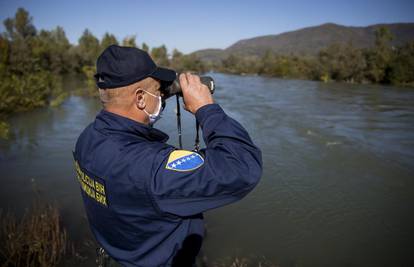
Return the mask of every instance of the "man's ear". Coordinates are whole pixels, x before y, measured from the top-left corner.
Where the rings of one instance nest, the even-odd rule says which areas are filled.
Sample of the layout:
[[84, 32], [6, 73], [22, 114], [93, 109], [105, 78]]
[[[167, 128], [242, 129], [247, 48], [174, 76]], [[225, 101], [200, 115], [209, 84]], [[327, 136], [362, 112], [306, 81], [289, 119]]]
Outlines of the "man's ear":
[[138, 108], [142, 110], [145, 109], [146, 106], [145, 95], [142, 89], [140, 88], [138, 88], [135, 92], [135, 103]]

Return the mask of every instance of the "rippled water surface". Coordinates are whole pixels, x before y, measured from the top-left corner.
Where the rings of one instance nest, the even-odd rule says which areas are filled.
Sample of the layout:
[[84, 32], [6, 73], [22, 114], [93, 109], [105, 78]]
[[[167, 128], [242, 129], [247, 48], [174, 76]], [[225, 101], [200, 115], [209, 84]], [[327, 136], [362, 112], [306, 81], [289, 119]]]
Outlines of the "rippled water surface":
[[[202, 254], [212, 260], [233, 256], [249, 256], [268, 260], [283, 266], [412, 266], [414, 262], [414, 97], [414, 89], [384, 86], [340, 84], [285, 80], [270, 78], [226, 75], [212, 73], [218, 86], [215, 98], [228, 114], [244, 125], [263, 152], [264, 172], [261, 182], [251, 194], [240, 202], [205, 213], [208, 233], [203, 245]], [[11, 119], [12, 139], [0, 142], [1, 208], [20, 211], [29, 206], [36, 191], [42, 199], [57, 201], [71, 235], [75, 240], [90, 236], [72, 166], [71, 152], [77, 137], [86, 125], [93, 120], [101, 105], [94, 99], [72, 96], [58, 108], [46, 108], [15, 116]], [[156, 126], [170, 135], [170, 143], [176, 145], [175, 102], [169, 101], [163, 118]], [[194, 140], [194, 119], [186, 112], [183, 116], [184, 146], [191, 150]]]

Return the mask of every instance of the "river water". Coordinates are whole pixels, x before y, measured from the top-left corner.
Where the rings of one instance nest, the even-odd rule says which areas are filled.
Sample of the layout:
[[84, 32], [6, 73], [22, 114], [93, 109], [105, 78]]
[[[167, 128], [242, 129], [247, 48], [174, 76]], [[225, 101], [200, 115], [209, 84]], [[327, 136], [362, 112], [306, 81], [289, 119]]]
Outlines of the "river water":
[[[414, 89], [385, 86], [313, 82], [248, 76], [237, 76], [211, 73], [218, 86], [214, 97], [227, 113], [245, 126], [255, 143], [263, 150], [264, 172], [260, 183], [253, 192], [241, 201], [205, 214], [208, 232], [201, 253], [211, 262], [237, 256], [269, 261], [282, 266], [414, 266]], [[11, 117], [12, 135], [9, 141], [0, 141], [0, 167], [1, 183], [0, 208], [20, 213], [31, 205], [35, 194], [45, 201], [53, 201], [59, 206], [71, 238], [85, 248], [81, 253], [91, 258], [94, 246], [82, 205], [79, 188], [74, 175], [71, 153], [77, 137], [84, 127], [93, 120], [100, 107], [97, 99], [70, 96], [60, 107], [40, 109]], [[163, 118], [156, 126], [170, 135], [170, 144], [177, 145], [174, 98], [167, 103]], [[184, 148], [192, 149], [194, 137], [194, 121], [191, 114], [183, 112]]]

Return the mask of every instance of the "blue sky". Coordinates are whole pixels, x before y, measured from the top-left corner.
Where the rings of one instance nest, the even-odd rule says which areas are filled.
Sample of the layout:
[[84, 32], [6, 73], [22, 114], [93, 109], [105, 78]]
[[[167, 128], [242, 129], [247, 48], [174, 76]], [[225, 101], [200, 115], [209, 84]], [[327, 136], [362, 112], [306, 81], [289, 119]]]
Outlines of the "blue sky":
[[[96, 37], [101, 38], [105, 32], [113, 33], [119, 40], [128, 35], [136, 35], [138, 44], [145, 42], [151, 47], [165, 44], [170, 52], [174, 47], [186, 53], [205, 48], [225, 48], [239, 40], [262, 35], [275, 34], [329, 22], [352, 26], [363, 26], [379, 23], [414, 22], [414, 0], [376, 1], [365, 0], [329, 1], [308, 0], [268, 1], [253, 0], [225, 1], [206, 0], [202, 1], [169, 1], [149, 0], [145, 1], [73, 0], [69, 1], [47, 0], [0, 0], [0, 17], [1, 21], [8, 17], [13, 17], [18, 7], [22, 7], [29, 11], [37, 29], [52, 29], [58, 26], [62, 26], [71, 42], [75, 44], [85, 28], [89, 28]], [[1, 23], [0, 30], [4, 32], [4, 27]]]

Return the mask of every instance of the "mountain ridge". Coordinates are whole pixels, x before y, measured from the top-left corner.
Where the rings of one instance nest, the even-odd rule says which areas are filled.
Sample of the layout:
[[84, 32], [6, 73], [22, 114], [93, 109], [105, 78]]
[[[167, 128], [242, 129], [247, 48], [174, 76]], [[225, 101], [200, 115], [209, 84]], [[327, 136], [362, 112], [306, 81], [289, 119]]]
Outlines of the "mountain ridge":
[[203, 61], [219, 61], [225, 58], [231, 54], [247, 57], [258, 57], [262, 56], [268, 51], [283, 55], [314, 56], [322, 49], [335, 43], [352, 43], [355, 47], [362, 48], [372, 47], [375, 43], [375, 31], [381, 27], [388, 27], [394, 38], [390, 43], [394, 46], [399, 46], [409, 42], [414, 41], [414, 23], [383, 23], [364, 26], [346, 26], [329, 22], [320, 25], [307, 27], [296, 30], [273, 35], [258, 36], [237, 41], [225, 49], [219, 49], [209, 48], [196, 51], [190, 54], [194, 54]]

